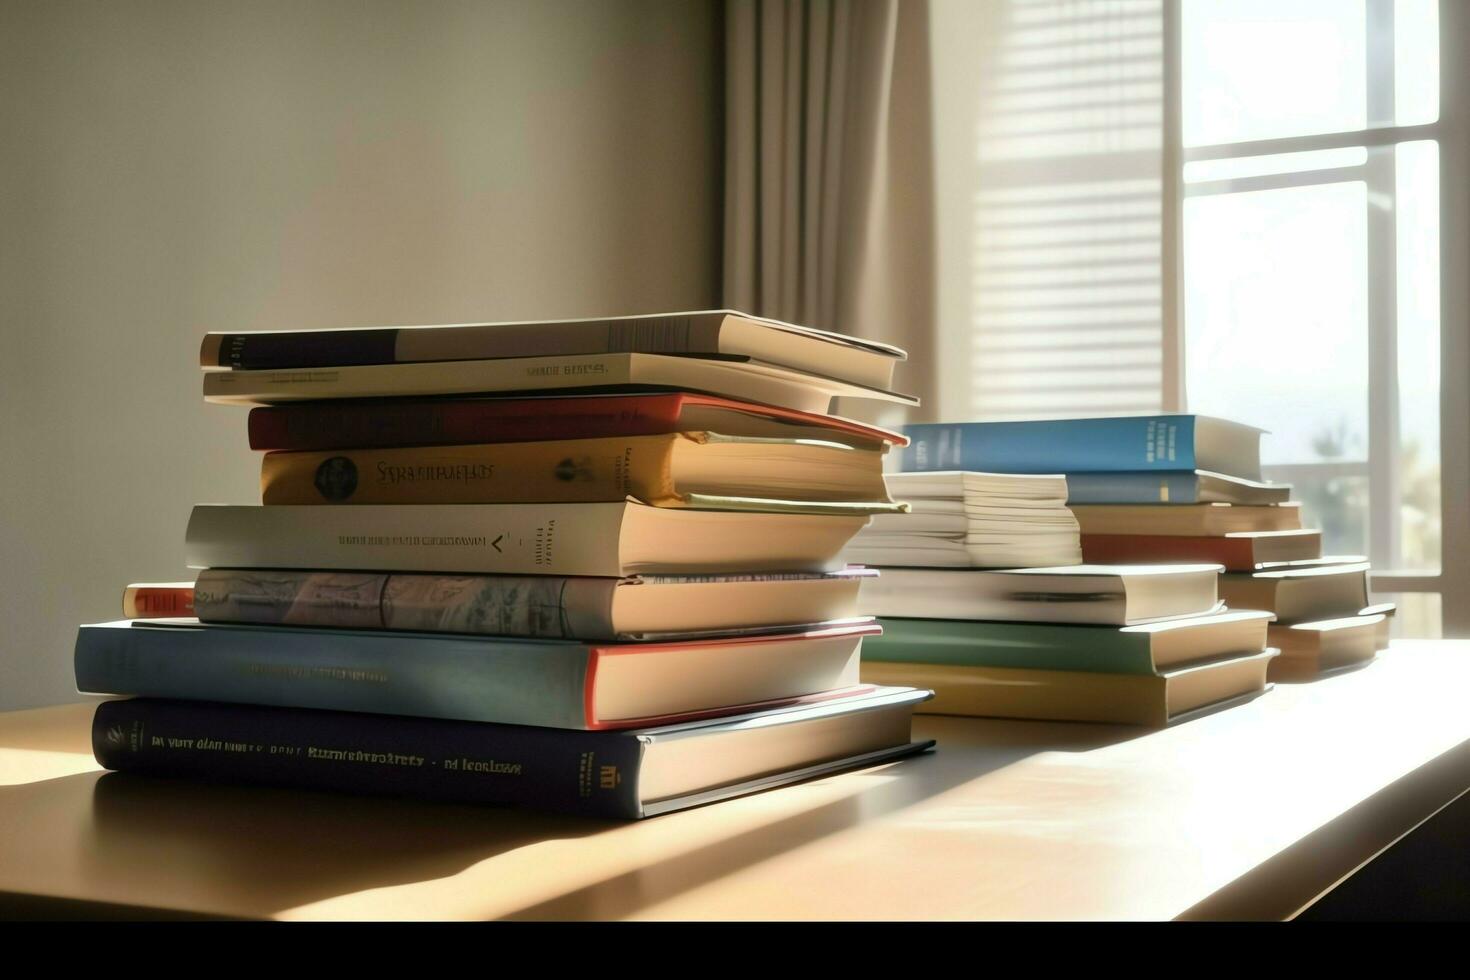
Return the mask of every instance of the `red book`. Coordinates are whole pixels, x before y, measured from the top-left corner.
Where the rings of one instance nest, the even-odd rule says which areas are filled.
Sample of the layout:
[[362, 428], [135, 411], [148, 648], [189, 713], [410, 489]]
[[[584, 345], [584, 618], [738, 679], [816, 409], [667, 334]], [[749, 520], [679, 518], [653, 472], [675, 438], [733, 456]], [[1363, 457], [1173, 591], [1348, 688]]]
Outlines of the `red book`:
[[194, 601], [194, 583], [190, 582], [174, 583], [137, 583], [128, 585], [125, 589], [123, 600], [123, 613], [126, 618], [174, 618], [195, 616]]
[[1081, 534], [1083, 562], [1090, 564], [1149, 564], [1177, 562], [1222, 564], [1227, 571], [1254, 571], [1263, 563], [1307, 560], [1321, 558], [1321, 532], [1311, 529], [1263, 532], [1239, 532], [1216, 536], [1127, 535], [1117, 534]]
[[691, 393], [671, 393], [499, 399], [397, 399], [382, 401], [331, 401], [303, 402], [256, 408], [249, 413], [249, 446], [256, 450], [318, 450], [492, 443], [650, 435], [682, 431], [714, 431], [725, 435], [779, 438], [822, 438], [865, 446], [877, 444], [907, 445], [908, 440], [897, 433], [845, 419]]

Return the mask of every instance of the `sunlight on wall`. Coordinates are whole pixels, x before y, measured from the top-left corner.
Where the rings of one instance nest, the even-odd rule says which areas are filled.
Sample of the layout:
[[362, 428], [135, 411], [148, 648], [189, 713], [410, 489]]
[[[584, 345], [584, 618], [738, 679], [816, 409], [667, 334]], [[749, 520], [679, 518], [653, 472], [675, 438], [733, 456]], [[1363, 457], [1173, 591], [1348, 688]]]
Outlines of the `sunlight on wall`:
[[1161, 359], [1160, 273], [1162, 94], [1162, 9], [1160, 0], [1011, 0], [982, 4], [939, 0], [933, 14], [940, 201], [969, 202], [968, 210], [941, 209], [939, 274], [942, 333], [941, 414], [949, 418], [1011, 418], [1157, 411], [1160, 407]]

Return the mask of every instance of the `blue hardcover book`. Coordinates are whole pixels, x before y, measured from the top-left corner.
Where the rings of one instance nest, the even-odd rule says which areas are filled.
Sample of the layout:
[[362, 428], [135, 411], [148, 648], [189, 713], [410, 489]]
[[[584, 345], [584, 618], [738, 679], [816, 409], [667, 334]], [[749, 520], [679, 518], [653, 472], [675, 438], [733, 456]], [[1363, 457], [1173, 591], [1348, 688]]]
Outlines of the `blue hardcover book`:
[[132, 620], [80, 627], [75, 650], [77, 690], [92, 693], [268, 705], [589, 730], [627, 728], [823, 698], [859, 684], [858, 664], [862, 637], [882, 632], [871, 620], [852, 621], [799, 631], [694, 641], [613, 644], [441, 634]]
[[485, 804], [519, 805], [597, 817], [637, 819], [897, 758], [929, 748], [933, 741], [911, 741], [911, 712], [933, 694], [908, 688], [882, 687], [819, 703], [629, 731], [593, 732], [298, 709], [143, 698], [99, 704], [91, 729], [94, 755], [104, 768], [131, 773]]
[[1254, 480], [1260, 480], [1259, 439], [1262, 430], [1221, 419], [1191, 414], [1006, 422], [920, 423], [903, 427], [912, 443], [903, 450], [902, 466], [905, 471], [966, 470], [1000, 473], [1063, 473], [1138, 471], [1190, 472], [1204, 470]]
[[1290, 500], [1291, 484], [1269, 484], [1198, 470], [1191, 472], [1087, 472], [1066, 474], [1068, 504], [1134, 504], [1167, 503], [1178, 504], [1223, 503], [1250, 505], [1280, 504]]

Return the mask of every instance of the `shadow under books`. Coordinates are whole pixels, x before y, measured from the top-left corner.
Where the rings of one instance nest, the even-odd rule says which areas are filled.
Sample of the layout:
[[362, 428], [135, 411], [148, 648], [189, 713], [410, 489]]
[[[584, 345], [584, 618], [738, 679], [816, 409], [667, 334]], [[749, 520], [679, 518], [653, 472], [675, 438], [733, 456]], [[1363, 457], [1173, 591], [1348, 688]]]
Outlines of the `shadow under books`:
[[[243, 914], [265, 916], [342, 895], [451, 877], [495, 856], [544, 842], [602, 835], [658, 833], [657, 824], [698, 818], [702, 808], [635, 823], [604, 821], [520, 809], [450, 804], [227, 783], [206, 783], [132, 774], [91, 772], [0, 789], [0, 806], [57, 814], [92, 811], [74, 839], [57, 844], [76, 848], [92, 879], [133, 884], [141, 900], [150, 882], [175, 901], [199, 895], [199, 912], [210, 913], [211, 898], [231, 896], [226, 906]], [[923, 719], [923, 737], [938, 737], [940, 750], [868, 770], [889, 777], [862, 782], [856, 792], [835, 800], [829, 798], [749, 830], [503, 915], [519, 919], [609, 918], [627, 916], [732, 873], [875, 818], [891, 815], [1042, 751], [1090, 751], [1144, 734], [1126, 726], [1005, 722], [931, 716]], [[804, 783], [773, 791], [802, 794]], [[944, 752], [947, 732], [955, 751]]]

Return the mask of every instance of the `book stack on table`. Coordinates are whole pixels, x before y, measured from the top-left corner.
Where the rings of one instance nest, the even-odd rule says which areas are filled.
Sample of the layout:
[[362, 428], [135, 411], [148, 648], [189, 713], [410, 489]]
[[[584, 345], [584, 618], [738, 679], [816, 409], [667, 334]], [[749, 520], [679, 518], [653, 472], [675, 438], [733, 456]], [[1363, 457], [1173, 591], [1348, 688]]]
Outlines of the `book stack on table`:
[[[1296, 507], [1278, 507], [1288, 490], [1251, 480], [1249, 488], [1272, 495], [1273, 504], [1239, 507], [1194, 501], [1246, 481], [1192, 473], [1146, 470], [1138, 464], [1177, 460], [1189, 450], [1192, 428], [1180, 434], [1180, 417], [908, 426], [903, 472], [887, 476], [892, 498], [910, 503], [910, 513], [876, 517], [848, 548], [847, 559], [879, 568], [883, 574], [863, 585], [863, 610], [878, 615], [885, 632], [868, 645], [862, 675], [876, 683], [921, 683], [937, 695], [924, 709], [936, 713], [1162, 725], [1252, 698], [1267, 689], [1267, 672], [1278, 654], [1266, 633], [1274, 612], [1258, 598], [1223, 592], [1219, 550], [1097, 550], [1089, 535], [1171, 535], [1200, 527], [1228, 526], [1233, 515], [1248, 527], [1297, 520]], [[1255, 452], [1258, 431], [1224, 423], [1207, 446], [1245, 459]]]
[[904, 469], [920, 472], [962, 466], [1016, 473], [1060, 473], [1066, 477], [1066, 503], [1080, 524], [1082, 560], [1091, 563], [1215, 563], [1221, 566], [1220, 598], [1232, 608], [1263, 610], [1272, 614], [1266, 642], [1282, 652], [1270, 665], [1271, 679], [1303, 679], [1325, 671], [1362, 665], [1387, 645], [1391, 604], [1369, 606], [1367, 563], [1361, 556], [1323, 556], [1321, 531], [1304, 526], [1299, 504], [1290, 499], [1291, 485], [1262, 482], [1259, 429], [1208, 416], [1169, 415], [948, 425], [912, 425], [905, 430], [912, 440], [903, 455]]
[[196, 618], [136, 619], [81, 627], [75, 656], [79, 690], [134, 697], [99, 705], [93, 734], [98, 760], [111, 769], [550, 808], [611, 817], [644, 817], [925, 749], [909, 735], [911, 714], [930, 692], [861, 680], [861, 644], [881, 631], [857, 602], [865, 571], [844, 569], [839, 553], [870, 515], [903, 512], [882, 483], [883, 456], [902, 436], [826, 414], [835, 394], [914, 402], [888, 390], [902, 350], [718, 310], [598, 321], [207, 335], [202, 352], [206, 401], [250, 405], [250, 448], [263, 451], [261, 506], [198, 505], [186, 531], [187, 564], [201, 570], [195, 583], [130, 590], [131, 611], [193, 612]]

